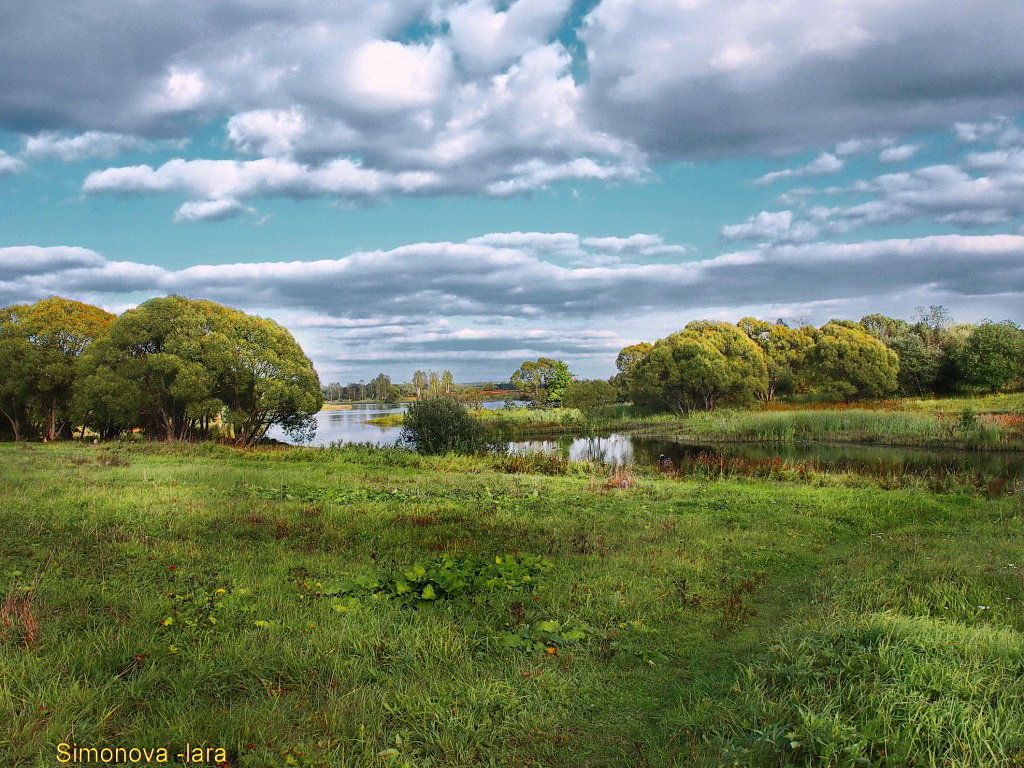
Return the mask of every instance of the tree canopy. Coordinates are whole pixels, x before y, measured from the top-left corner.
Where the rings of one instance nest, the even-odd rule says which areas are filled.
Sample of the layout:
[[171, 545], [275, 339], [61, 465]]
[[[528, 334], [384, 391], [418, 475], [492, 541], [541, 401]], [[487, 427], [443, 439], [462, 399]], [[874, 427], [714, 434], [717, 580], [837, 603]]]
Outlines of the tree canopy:
[[552, 404], [560, 404], [564, 396], [566, 388], [572, 380], [572, 375], [566, 363], [550, 358], [542, 357], [534, 361], [523, 362], [510, 378], [510, 382], [518, 389], [535, 405]]
[[635, 366], [632, 386], [634, 401], [683, 413], [698, 409], [711, 410], [722, 403], [739, 404], [751, 400], [756, 392], [767, 388], [767, 369], [762, 349], [739, 329], [726, 323], [701, 322], [689, 324], [686, 329], [659, 340]]
[[308, 435], [314, 427], [314, 415], [323, 404], [317, 372], [289, 332], [270, 319], [255, 317], [211, 302], [173, 296], [151, 300], [119, 316], [81, 358], [83, 382], [77, 404], [85, 422], [106, 436], [137, 425], [153, 435], [169, 440], [208, 435], [214, 422], [223, 415], [241, 445], [251, 444], [263, 437], [270, 426], [276, 424], [298, 439]]
[[78, 359], [90, 344], [108, 328], [115, 316], [97, 307], [63, 298], [51, 297], [29, 305], [15, 305], [0, 310], [0, 406], [16, 439], [29, 434], [37, 434], [45, 440], [52, 440], [71, 427], [71, 403], [76, 384], [76, 367]]
[[1019, 328], [1011, 321], [997, 322], [984, 322], [972, 330], [954, 355], [954, 363], [960, 374], [963, 388], [985, 392], [998, 391], [1024, 375], [1024, 336]]

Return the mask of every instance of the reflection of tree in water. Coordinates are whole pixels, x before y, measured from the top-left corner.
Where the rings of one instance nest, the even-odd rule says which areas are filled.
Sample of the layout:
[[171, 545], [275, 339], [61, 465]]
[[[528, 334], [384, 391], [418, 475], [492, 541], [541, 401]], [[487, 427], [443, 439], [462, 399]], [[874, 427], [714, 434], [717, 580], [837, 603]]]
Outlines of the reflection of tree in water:
[[883, 472], [909, 475], [926, 473], [935, 474], [975, 473], [985, 477], [1019, 481], [1024, 479], [1024, 455], [1017, 453], [942, 451], [898, 447], [824, 444], [750, 444], [708, 445], [637, 438], [619, 434], [604, 437], [563, 438], [559, 440], [522, 441], [510, 444], [509, 451], [515, 453], [556, 453], [575, 461], [587, 461], [606, 464], [641, 463], [679, 467], [695, 460], [741, 458], [760, 460], [781, 459], [797, 462], [810, 462], [824, 470], [878, 474]]

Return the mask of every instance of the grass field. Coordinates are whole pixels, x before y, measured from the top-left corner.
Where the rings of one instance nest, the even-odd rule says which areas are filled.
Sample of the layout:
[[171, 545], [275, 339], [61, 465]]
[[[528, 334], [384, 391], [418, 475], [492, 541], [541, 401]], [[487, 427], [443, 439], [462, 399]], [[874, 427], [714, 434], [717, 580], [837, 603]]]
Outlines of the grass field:
[[804, 485], [766, 480], [697, 481], [646, 474], [608, 476], [593, 466], [563, 465], [556, 476], [523, 473], [532, 465], [499, 458], [437, 457], [365, 449], [237, 451], [213, 446], [15, 445], [0, 445], [0, 573], [6, 581], [0, 619], [0, 766], [54, 766], [61, 741], [87, 747], [224, 746], [231, 766], [583, 767], [690, 766], [1020, 766], [1024, 761], [1024, 521], [1020, 496]]

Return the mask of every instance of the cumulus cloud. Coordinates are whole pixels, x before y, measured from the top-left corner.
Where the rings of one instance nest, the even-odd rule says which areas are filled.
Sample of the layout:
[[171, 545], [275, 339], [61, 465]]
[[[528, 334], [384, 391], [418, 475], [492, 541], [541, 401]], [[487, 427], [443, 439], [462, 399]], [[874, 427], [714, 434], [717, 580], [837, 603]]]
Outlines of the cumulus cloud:
[[199, 201], [190, 201], [183, 204], [179, 207], [174, 216], [174, 222], [214, 221], [218, 221], [238, 216], [247, 211], [251, 211], [238, 201], [230, 198]]
[[[75, 24], [52, 24], [54, 0], [43, 0], [26, 8], [0, 7], [6, 43], [0, 51], [0, 125], [36, 140], [32, 152], [60, 158], [108, 156], [138, 140], [186, 136], [200, 124], [225, 120], [228, 143], [238, 153], [291, 161], [312, 173], [339, 161], [388, 178], [434, 174], [431, 184], [384, 184], [392, 194], [485, 192], [497, 196], [527, 193], [564, 180], [631, 181], [645, 179], [651, 160], [704, 158], [760, 152], [783, 153], [835, 146], [807, 166], [766, 175], [762, 181], [838, 171], [844, 155], [874, 143], [886, 159], [909, 158], [909, 145], [884, 149], [877, 137], [958, 123], [957, 134], [970, 142], [1012, 130], [990, 116], [1024, 109], [1019, 84], [1024, 77], [1024, 9], [1017, 3], [848, 0], [822, 13], [819, 4], [798, 0], [766, 9], [739, 1], [684, 3], [600, 0], [579, 21], [569, 0], [521, 0], [498, 4], [485, 0], [376, 0], [339, 6], [314, 2], [187, 0], [175, 6], [126, 0], [71, 0]], [[74, 50], [79, 55], [38, 62], [39, 50]], [[123, 50], [133, 51], [131, 66], [125, 66]]]
[[792, 209], [775, 212], [762, 211], [739, 224], [723, 226], [722, 236], [726, 241], [755, 240], [779, 243], [786, 242], [798, 242], [811, 240], [819, 236], [819, 229], [811, 223], [795, 221]]
[[1018, 42], [1024, 25], [1024, 9], [1018, 4], [993, 4], [978, 0], [957, 3], [923, 0], [892, 4], [863, 0], [826, 4], [805, 0], [771, 5], [736, 2], [638, 2], [634, 0], [602, 0], [588, 16], [581, 34], [587, 46], [588, 102], [597, 124], [659, 156], [705, 157], [819, 146], [881, 133], [898, 134], [921, 128], [936, 128], [974, 116], [1021, 110], [1020, 80], [1024, 79], [1024, 52]]
[[140, 140], [136, 137], [123, 134], [97, 131], [88, 131], [81, 134], [68, 136], [55, 132], [44, 132], [25, 138], [24, 155], [31, 159], [55, 159], [65, 162], [72, 162], [91, 157], [110, 158], [125, 151], [140, 146]]
[[24, 162], [19, 158], [8, 154], [0, 149], [0, 176], [21, 172], [24, 168]]
[[810, 162], [803, 166], [796, 168], [767, 173], [757, 179], [754, 183], [760, 186], [769, 185], [780, 179], [804, 176], [818, 176], [836, 173], [844, 167], [845, 161], [833, 154], [825, 152]]
[[904, 144], [887, 147], [880, 152], [878, 158], [881, 163], [893, 163], [904, 162], [912, 158], [921, 147], [919, 144]]

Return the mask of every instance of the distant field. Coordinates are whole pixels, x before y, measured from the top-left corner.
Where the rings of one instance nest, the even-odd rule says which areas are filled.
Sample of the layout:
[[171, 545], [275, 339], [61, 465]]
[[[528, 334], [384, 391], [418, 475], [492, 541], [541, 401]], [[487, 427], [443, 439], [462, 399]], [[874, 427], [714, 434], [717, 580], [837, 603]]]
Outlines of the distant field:
[[812, 486], [767, 480], [712, 481], [628, 473], [609, 475], [592, 466], [508, 457], [436, 457], [361, 448], [238, 451], [214, 446], [0, 445], [0, 573], [4, 573], [0, 642], [0, 766], [54, 766], [58, 742], [108, 746], [199, 744], [230, 748], [230, 766], [387, 766], [444, 767], [891, 766], [1011, 768], [1024, 762], [1024, 519], [1020, 496]]

